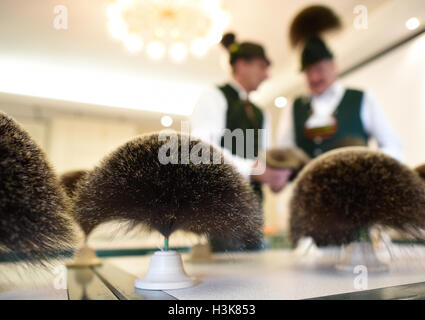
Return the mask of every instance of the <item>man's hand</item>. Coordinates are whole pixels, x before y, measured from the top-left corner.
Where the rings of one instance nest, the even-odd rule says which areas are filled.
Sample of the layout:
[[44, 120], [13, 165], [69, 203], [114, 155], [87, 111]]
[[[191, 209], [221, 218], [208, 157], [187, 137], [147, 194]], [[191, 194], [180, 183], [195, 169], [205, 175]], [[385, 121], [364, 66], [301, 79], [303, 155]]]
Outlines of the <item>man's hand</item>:
[[[276, 169], [266, 166], [264, 173], [257, 175], [252, 175], [251, 177], [252, 179], [261, 183], [268, 184], [271, 190], [276, 193], [282, 190], [286, 185], [292, 173], [292, 169]], [[258, 161], [254, 166], [255, 167], [259, 165]]]
[[273, 176], [273, 177], [270, 183], [269, 182], [269, 186], [272, 191], [272, 192], [277, 193], [281, 191], [287, 184], [292, 174], [293, 170], [291, 169], [270, 169], [274, 171]]

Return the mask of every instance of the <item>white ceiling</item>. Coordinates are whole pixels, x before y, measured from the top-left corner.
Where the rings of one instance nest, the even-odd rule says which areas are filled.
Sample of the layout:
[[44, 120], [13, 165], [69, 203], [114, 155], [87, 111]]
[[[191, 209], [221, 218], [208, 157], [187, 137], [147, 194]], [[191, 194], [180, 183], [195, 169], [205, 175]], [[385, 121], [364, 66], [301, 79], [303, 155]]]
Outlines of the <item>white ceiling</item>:
[[[129, 54], [121, 43], [110, 36], [107, 29], [106, 8], [110, 0], [0, 0], [0, 91], [9, 95], [0, 95], [0, 99], [13, 99], [10, 93], [55, 99], [55, 104], [60, 100], [84, 102], [83, 108], [89, 108], [91, 104], [139, 109], [185, 115], [189, 114], [194, 102], [203, 88], [226, 79], [228, 71], [224, 66], [225, 52], [218, 46], [201, 59], [192, 58], [180, 64], [172, 63], [165, 59], [159, 62], [151, 61], [143, 52], [137, 55]], [[231, 14], [231, 21], [228, 29], [234, 31], [241, 40], [257, 41], [264, 44], [273, 62], [271, 73], [272, 77], [257, 93], [256, 98], [267, 105], [276, 94], [288, 92], [297, 82], [293, 80], [298, 66], [297, 54], [288, 46], [287, 31], [291, 19], [300, 9], [318, 1], [304, 0], [223, 0], [223, 7]], [[391, 11], [392, 6], [405, 4], [405, 16], [411, 10], [413, 15], [422, 1], [422, 8], [425, 1], [417, 0], [325, 0], [319, 2], [331, 6], [340, 14], [347, 28], [345, 34], [349, 34], [349, 28], [352, 24], [354, 7], [359, 4], [365, 4], [371, 17], [379, 17], [379, 11]], [[56, 30], [53, 26], [54, 16], [53, 8], [60, 3], [68, 8], [68, 30]], [[380, 41], [390, 41], [401, 34], [385, 33]], [[377, 43], [372, 30], [369, 35], [368, 43]], [[72, 109], [78, 104], [67, 104]]]

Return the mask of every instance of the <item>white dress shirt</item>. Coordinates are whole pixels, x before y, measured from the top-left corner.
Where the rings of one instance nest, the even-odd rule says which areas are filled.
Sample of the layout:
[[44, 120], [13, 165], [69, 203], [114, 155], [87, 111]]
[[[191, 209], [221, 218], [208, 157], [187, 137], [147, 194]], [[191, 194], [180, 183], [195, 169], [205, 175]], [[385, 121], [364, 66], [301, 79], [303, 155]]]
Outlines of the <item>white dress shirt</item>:
[[[392, 127], [385, 114], [382, 110], [374, 96], [365, 91], [363, 98], [360, 117], [364, 128], [367, 134], [376, 140], [381, 151], [391, 156], [400, 161], [404, 161], [402, 143]], [[335, 82], [330, 88], [320, 95], [312, 95], [311, 100], [312, 116], [306, 121], [306, 126], [310, 128], [320, 127], [331, 123], [332, 119], [332, 115], [338, 106], [345, 93], [345, 89], [339, 82]], [[290, 105], [282, 111], [281, 119], [280, 119], [277, 132], [277, 145], [280, 147], [288, 147], [295, 146], [295, 138], [293, 114], [293, 105]]]
[[[191, 124], [191, 135], [192, 135], [217, 146], [220, 146], [222, 137], [226, 128], [226, 120], [228, 107], [226, 98], [220, 89], [214, 87], [202, 93], [190, 118]], [[232, 161], [242, 175], [247, 178], [250, 176], [255, 160], [247, 159], [234, 155], [228, 149], [222, 149], [225, 156]], [[265, 133], [262, 137], [262, 147], [267, 150], [271, 138], [269, 129], [271, 129], [270, 116], [264, 111], [264, 125]], [[248, 93], [244, 90], [240, 84], [233, 80], [228, 83], [239, 93], [240, 100], [248, 100]]]

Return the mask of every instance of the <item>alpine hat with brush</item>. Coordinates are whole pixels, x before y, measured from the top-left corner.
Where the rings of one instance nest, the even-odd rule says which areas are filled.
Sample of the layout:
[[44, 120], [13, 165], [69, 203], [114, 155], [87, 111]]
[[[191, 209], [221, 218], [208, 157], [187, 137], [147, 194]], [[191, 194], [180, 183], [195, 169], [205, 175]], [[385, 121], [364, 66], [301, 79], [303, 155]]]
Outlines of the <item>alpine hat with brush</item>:
[[333, 54], [323, 40], [323, 35], [331, 31], [340, 30], [342, 25], [340, 19], [333, 10], [325, 6], [315, 5], [306, 8], [299, 12], [293, 20], [290, 26], [289, 36], [292, 47], [302, 46], [303, 48], [301, 55], [301, 69], [304, 70], [308, 67], [320, 61], [328, 59], [333, 59]]

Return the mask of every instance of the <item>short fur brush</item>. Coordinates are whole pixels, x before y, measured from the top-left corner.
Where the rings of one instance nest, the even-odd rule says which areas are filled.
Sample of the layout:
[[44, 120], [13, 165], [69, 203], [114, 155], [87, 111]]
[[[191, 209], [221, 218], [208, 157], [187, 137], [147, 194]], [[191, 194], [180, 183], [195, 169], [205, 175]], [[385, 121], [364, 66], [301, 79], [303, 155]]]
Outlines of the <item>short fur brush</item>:
[[381, 152], [362, 147], [349, 147], [331, 151], [317, 158], [309, 163], [300, 174], [297, 179], [290, 205], [291, 214], [290, 218], [291, 240], [294, 246], [301, 237], [309, 236], [313, 238], [318, 245], [342, 245], [359, 239], [363, 232], [373, 226], [379, 226], [391, 228], [416, 237], [422, 237], [421, 233], [425, 228], [425, 185], [413, 170]]
[[[220, 236], [230, 242], [242, 239], [256, 242], [261, 238], [262, 220], [262, 213], [257, 199], [249, 185], [231, 164], [224, 164], [221, 152], [204, 142], [178, 134], [176, 139], [160, 140], [158, 132], [133, 139], [104, 158], [101, 164], [88, 173], [87, 177], [79, 185], [75, 201], [77, 217], [87, 235], [98, 224], [112, 220], [121, 220], [130, 222], [132, 226], [140, 225], [159, 232], [167, 239], [176, 230], [182, 230], [200, 234]], [[159, 155], [166, 146], [175, 151], [174, 155], [180, 159], [184, 154], [197, 152], [201, 149], [210, 151], [206, 158], [210, 163], [195, 164], [191, 161], [165, 164], [161, 163]], [[219, 155], [220, 164], [214, 164], [214, 154]]]

